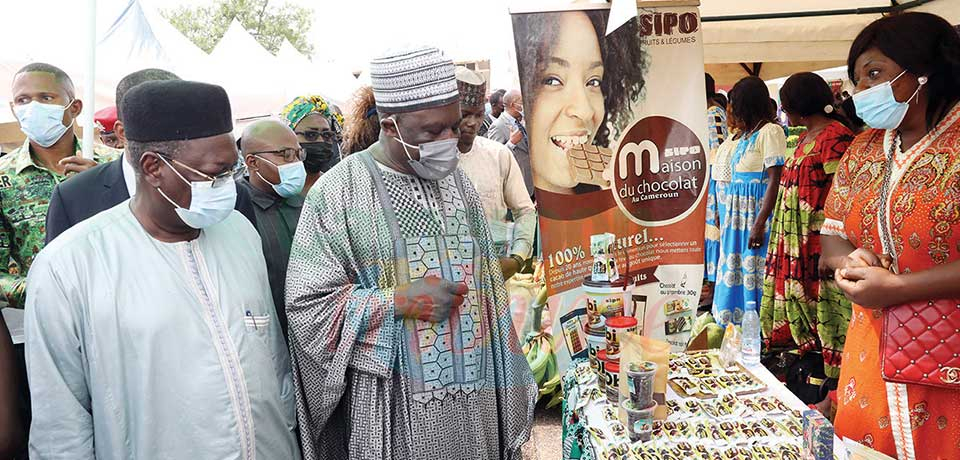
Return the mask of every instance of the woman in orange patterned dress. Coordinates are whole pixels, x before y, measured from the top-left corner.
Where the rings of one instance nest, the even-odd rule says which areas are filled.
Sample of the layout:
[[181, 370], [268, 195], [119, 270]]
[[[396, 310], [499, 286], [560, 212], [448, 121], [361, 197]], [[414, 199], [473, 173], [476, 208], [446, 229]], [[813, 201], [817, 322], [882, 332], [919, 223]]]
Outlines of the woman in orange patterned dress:
[[[840, 374], [836, 433], [900, 459], [960, 459], [960, 383], [956, 389], [885, 382], [881, 376], [881, 342], [884, 308], [902, 304], [941, 299], [960, 305], [960, 102], [960, 36], [944, 19], [925, 13], [909, 13], [882, 18], [865, 28], [853, 43], [848, 60], [849, 77], [857, 84], [857, 112], [871, 128], [852, 142], [839, 167], [825, 211], [826, 219], [822, 232], [823, 264], [835, 270], [837, 283], [854, 305]], [[939, 318], [931, 320], [933, 326], [960, 329], [960, 325]]]

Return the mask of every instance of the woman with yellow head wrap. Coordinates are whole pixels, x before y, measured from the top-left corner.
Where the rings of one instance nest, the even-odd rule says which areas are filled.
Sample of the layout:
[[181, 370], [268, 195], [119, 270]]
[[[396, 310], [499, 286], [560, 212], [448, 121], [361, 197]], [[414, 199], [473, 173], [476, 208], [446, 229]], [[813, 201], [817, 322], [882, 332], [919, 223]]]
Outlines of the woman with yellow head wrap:
[[321, 95], [308, 95], [297, 97], [283, 108], [280, 115], [296, 133], [300, 145], [306, 152], [304, 166], [307, 172], [307, 179], [304, 189], [308, 190], [321, 175], [339, 162], [341, 158], [339, 142], [342, 138], [343, 117]]

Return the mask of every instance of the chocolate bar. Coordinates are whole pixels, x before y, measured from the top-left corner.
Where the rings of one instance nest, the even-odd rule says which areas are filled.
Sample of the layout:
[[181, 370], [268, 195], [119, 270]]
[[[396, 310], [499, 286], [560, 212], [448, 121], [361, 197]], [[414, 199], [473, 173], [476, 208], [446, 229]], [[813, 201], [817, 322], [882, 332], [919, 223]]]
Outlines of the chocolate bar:
[[608, 149], [588, 144], [576, 144], [567, 149], [567, 157], [569, 163], [576, 174], [576, 179], [580, 183], [597, 185], [603, 187], [609, 187], [609, 181], [603, 178], [603, 173], [612, 159], [612, 152]]

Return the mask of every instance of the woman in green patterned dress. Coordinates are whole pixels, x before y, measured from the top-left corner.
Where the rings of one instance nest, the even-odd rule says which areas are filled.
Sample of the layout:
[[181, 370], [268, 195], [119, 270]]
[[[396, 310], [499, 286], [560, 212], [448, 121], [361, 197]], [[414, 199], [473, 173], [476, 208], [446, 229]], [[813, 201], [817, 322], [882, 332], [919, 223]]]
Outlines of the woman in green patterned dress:
[[782, 104], [791, 126], [804, 126], [808, 129], [800, 138], [795, 153], [786, 160], [781, 179], [780, 189], [772, 225], [760, 313], [766, 349], [798, 349], [801, 354], [811, 351], [823, 352], [826, 377], [837, 378], [851, 307], [832, 281], [822, 280], [818, 267], [820, 252], [820, 228], [824, 220], [823, 207], [839, 161], [853, 137], [853, 133], [834, 109], [832, 91], [822, 78], [812, 73], [800, 73], [788, 78], [780, 92]]

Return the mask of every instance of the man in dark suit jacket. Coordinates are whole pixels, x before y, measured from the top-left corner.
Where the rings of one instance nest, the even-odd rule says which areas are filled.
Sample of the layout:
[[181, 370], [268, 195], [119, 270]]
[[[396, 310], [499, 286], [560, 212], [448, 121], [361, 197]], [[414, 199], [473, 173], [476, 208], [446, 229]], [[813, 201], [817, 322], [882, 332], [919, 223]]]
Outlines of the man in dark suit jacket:
[[504, 95], [502, 100], [505, 108], [498, 118], [494, 121], [487, 133], [487, 138], [505, 144], [513, 153], [522, 173], [529, 196], [534, 197], [534, 188], [529, 150], [529, 141], [523, 121], [523, 105], [520, 91], [512, 90]]
[[[46, 221], [46, 235], [45, 240], [47, 244], [59, 235], [74, 225], [98, 213], [111, 208], [130, 198], [125, 175], [133, 168], [123, 168], [122, 162], [127, 161], [125, 156], [117, 160], [97, 166], [57, 185], [51, 198]], [[256, 227], [256, 219], [250, 196], [246, 189], [237, 186], [237, 198], [235, 209], [240, 212]]]

